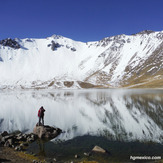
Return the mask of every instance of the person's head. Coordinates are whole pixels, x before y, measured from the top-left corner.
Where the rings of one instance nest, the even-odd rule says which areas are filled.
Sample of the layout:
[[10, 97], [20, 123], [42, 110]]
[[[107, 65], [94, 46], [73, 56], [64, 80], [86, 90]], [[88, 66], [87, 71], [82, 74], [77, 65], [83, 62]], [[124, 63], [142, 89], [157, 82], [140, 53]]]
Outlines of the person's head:
[[43, 110], [45, 113], [45, 110], [43, 106], [42, 105], [40, 109], [41, 109], [42, 112]]

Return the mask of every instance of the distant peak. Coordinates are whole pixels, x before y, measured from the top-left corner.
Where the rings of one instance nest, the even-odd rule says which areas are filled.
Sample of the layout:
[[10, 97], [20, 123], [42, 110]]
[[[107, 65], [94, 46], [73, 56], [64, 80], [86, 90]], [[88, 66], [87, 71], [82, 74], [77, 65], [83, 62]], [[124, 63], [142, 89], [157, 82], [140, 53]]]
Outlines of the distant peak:
[[63, 36], [54, 34], [54, 35], [51, 36], [52, 38], [57, 39], [63, 38]]
[[155, 32], [156, 31], [149, 30], [145, 30], [138, 33], [132, 35], [143, 34], [150, 34]]

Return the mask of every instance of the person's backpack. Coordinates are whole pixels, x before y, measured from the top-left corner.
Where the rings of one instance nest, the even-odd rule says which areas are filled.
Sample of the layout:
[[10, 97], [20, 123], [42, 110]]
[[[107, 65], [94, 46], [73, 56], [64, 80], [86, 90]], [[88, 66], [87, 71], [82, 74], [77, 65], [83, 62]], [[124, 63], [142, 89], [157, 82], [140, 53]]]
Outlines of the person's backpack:
[[41, 109], [39, 109], [38, 112], [38, 117], [40, 117], [41, 111]]

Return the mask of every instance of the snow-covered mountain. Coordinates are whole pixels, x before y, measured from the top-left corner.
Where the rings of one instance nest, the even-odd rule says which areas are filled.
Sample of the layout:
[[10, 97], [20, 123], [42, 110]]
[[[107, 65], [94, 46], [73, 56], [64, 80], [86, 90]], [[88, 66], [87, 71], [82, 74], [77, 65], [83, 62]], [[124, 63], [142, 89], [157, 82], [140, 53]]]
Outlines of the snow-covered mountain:
[[76, 41], [60, 36], [54, 35], [45, 39], [6, 39], [0, 41], [0, 88], [38, 88], [79, 88], [102, 87], [163, 87], [163, 31], [158, 32], [148, 31], [144, 31], [133, 35], [119, 35], [105, 38], [99, 41], [85, 43]]

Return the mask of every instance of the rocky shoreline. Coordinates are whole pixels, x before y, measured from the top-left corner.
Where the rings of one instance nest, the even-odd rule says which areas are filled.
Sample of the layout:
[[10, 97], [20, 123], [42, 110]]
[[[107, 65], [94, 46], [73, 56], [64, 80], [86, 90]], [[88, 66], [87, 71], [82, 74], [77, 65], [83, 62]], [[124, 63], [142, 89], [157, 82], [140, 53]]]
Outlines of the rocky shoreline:
[[[135, 156], [139, 154], [153, 156], [159, 156], [163, 157], [162, 153], [163, 147], [161, 144], [149, 142], [145, 142], [145, 143], [137, 141], [135, 142], [125, 142], [108, 140], [107, 138], [98, 136], [89, 136], [91, 135], [80, 136], [70, 140], [61, 140], [57, 138], [53, 141], [47, 141], [51, 139], [48, 137], [51, 130], [55, 136], [56, 131], [59, 133], [63, 132], [59, 129], [55, 129], [53, 130], [48, 127], [44, 127], [48, 129], [44, 132], [46, 130], [42, 127], [36, 127], [37, 134], [32, 133], [30, 134], [24, 134], [19, 131], [11, 133], [4, 132], [0, 134], [0, 163], [4, 162], [26, 163], [30, 162], [41, 163], [97, 163], [106, 163], [111, 162], [115, 163], [122, 162], [131, 162], [130, 156]], [[153, 160], [158, 163], [162, 163], [162, 159], [158, 160]], [[43, 134], [39, 139], [40, 132]]]
[[[0, 163], [5, 162], [26, 163], [30, 162], [37, 163], [54, 163], [59, 161], [58, 160], [58, 158], [52, 157], [54, 158], [49, 158], [41, 157], [36, 153], [38, 152], [29, 152], [28, 149], [32, 144], [32, 143], [36, 144], [39, 142], [43, 142], [41, 141], [48, 142], [52, 139], [58, 136], [62, 131], [61, 129], [52, 127], [50, 126], [35, 126], [33, 130], [33, 133], [26, 134], [19, 131], [16, 131], [12, 133], [7, 133], [9, 132], [5, 131], [2, 133], [0, 133]], [[76, 161], [82, 163], [84, 159], [84, 163], [99, 163], [96, 161], [90, 161], [89, 159], [93, 154], [94, 153], [108, 154], [108, 152], [102, 148], [98, 146], [94, 146], [94, 147], [91, 151], [82, 153], [84, 154], [82, 155], [87, 158], [87, 159], [80, 157], [82, 156], [78, 153], [74, 154], [74, 160], [68, 161], [70, 159], [67, 159], [67, 161], [63, 160], [59, 162], [69, 163], [71, 162], [75, 163]], [[59, 152], [56, 154], [58, 155], [61, 153]]]
[[34, 134], [33, 133], [29, 134], [24, 134], [19, 131], [17, 131], [13, 133], [9, 133], [5, 131], [4, 132], [0, 134], [0, 162], [6, 162], [25, 163], [32, 162], [34, 159], [35, 158], [26, 154], [26, 150], [31, 143], [35, 141], [38, 137]]
[[[29, 145], [37, 140], [42, 139], [48, 141], [58, 136], [62, 131], [61, 129], [52, 127], [50, 126], [40, 126], [36, 125], [33, 130], [33, 133], [28, 133], [28, 134], [20, 132], [21, 131], [16, 131], [12, 133], [8, 133], [7, 131], [0, 133], [0, 162], [4, 162], [8, 161], [15, 162], [15, 161], [13, 161], [16, 156], [16, 162], [22, 161], [22, 159], [25, 161], [29, 162], [33, 161], [34, 162], [43, 162], [32, 154], [31, 155], [26, 153], [26, 149], [27, 149]], [[38, 161], [34, 161], [34, 159], [40, 160]], [[13, 160], [8, 160], [8, 158], [10, 158]], [[22, 153], [17, 153], [20, 152]]]
[[47, 139], [48, 141], [58, 136], [62, 131], [61, 129], [52, 127], [50, 126], [38, 126], [36, 125], [33, 130], [33, 133], [26, 134], [19, 131], [13, 132], [14, 133], [9, 133], [6, 131], [0, 134], [0, 144], [5, 147], [9, 147], [13, 148], [17, 151], [20, 151], [26, 148], [31, 143], [37, 140], [38, 139]]
[[7, 131], [4, 131], [4, 132], [0, 134], [0, 142], [2, 146], [6, 147], [10, 147], [16, 150], [17, 151], [21, 151], [26, 148], [29, 144], [33, 142], [38, 138], [37, 135], [36, 135], [32, 133], [28, 134], [24, 134], [19, 131], [18, 131], [14, 133], [9, 134]]

